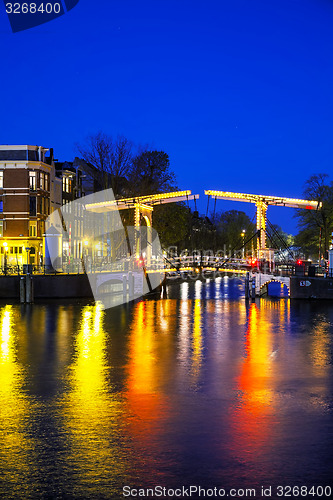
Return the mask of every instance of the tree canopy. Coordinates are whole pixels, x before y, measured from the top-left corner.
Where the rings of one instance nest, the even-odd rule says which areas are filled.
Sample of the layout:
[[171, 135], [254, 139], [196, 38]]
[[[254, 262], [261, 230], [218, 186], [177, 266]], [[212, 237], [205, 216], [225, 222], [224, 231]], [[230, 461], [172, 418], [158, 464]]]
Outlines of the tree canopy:
[[144, 195], [167, 192], [176, 190], [176, 185], [175, 174], [170, 168], [170, 162], [168, 154], [162, 151], [152, 150], [143, 151], [132, 159], [132, 164], [128, 176], [129, 183], [132, 194], [139, 195]]
[[302, 247], [308, 256], [317, 257], [320, 253], [320, 258], [325, 255], [330, 245], [331, 237], [331, 233], [333, 226], [333, 182], [329, 180], [328, 174], [314, 174], [305, 182], [303, 195], [307, 199], [322, 202], [322, 207], [315, 210], [305, 210], [301, 209], [297, 210], [296, 215], [298, 219], [298, 227], [301, 229], [296, 237], [296, 244]]
[[217, 213], [214, 218], [214, 222], [217, 228], [217, 245], [220, 249], [224, 246], [229, 247], [233, 249], [238, 249], [242, 247], [244, 242], [251, 238], [256, 232], [256, 226], [243, 211], [231, 210], [229, 211]]
[[[171, 169], [169, 156], [166, 152], [152, 149], [147, 146], [135, 146], [133, 142], [121, 135], [115, 137], [99, 132], [86, 138], [83, 144], [76, 146], [83, 160], [90, 168], [89, 173], [94, 176], [96, 190], [112, 188], [116, 198], [123, 198], [168, 192], [177, 190], [175, 173]], [[178, 244], [185, 240], [188, 233], [189, 223], [189, 209], [181, 204], [172, 203], [154, 207], [153, 225], [158, 232], [163, 246]], [[124, 225], [134, 225], [133, 214], [129, 211], [121, 211], [121, 215]]]

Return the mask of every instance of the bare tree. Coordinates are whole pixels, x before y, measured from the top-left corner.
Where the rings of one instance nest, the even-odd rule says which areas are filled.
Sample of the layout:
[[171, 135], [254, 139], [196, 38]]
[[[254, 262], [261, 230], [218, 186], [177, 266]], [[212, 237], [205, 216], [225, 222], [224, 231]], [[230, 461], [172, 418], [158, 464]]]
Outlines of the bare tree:
[[91, 135], [87, 138], [84, 144], [77, 144], [76, 147], [83, 160], [94, 168], [95, 172], [95, 178], [101, 189], [113, 188], [115, 196], [120, 196], [125, 188], [127, 176], [132, 166], [133, 143], [124, 136], [119, 135], [115, 138], [102, 132], [98, 132], [97, 134]]

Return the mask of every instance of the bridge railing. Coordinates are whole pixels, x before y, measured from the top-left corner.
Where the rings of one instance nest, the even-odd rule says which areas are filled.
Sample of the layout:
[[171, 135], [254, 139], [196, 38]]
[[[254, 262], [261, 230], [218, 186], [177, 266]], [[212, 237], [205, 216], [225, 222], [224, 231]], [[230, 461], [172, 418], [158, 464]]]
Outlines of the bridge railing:
[[236, 267], [247, 266], [248, 264], [246, 259], [228, 258], [224, 258], [217, 256], [194, 256], [190, 255], [190, 256], [171, 257], [166, 259], [166, 268], [195, 267], [214, 267], [219, 268], [222, 264], [223, 266]]

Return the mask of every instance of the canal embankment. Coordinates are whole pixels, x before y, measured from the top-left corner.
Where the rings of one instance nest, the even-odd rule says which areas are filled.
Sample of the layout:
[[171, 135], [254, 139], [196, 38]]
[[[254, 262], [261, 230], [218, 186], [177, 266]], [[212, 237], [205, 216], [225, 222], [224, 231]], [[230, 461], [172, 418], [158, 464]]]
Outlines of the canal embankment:
[[[68, 274], [40, 275], [36, 274], [32, 275], [33, 296], [35, 299], [48, 298], [91, 298], [93, 295], [87, 274]], [[9, 275], [0, 277], [0, 299], [20, 299], [20, 283], [22, 279], [26, 282], [28, 275]]]

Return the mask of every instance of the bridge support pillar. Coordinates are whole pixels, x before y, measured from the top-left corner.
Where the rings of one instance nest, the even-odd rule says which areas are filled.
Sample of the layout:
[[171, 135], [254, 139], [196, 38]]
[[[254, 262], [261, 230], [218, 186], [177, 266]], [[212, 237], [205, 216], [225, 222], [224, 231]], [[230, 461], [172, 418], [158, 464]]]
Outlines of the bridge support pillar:
[[128, 290], [129, 298], [131, 301], [134, 297], [134, 276], [132, 272], [130, 271], [128, 274]]
[[252, 300], [255, 300], [256, 294], [256, 281], [254, 277], [252, 279], [252, 283], [251, 294]]
[[125, 275], [123, 275], [123, 298], [124, 302], [126, 302], [127, 296], [127, 276]]
[[[250, 283], [249, 272], [247, 272], [245, 278], [245, 298], [247, 301], [250, 297]], [[215, 279], [215, 276], [214, 277]]]

